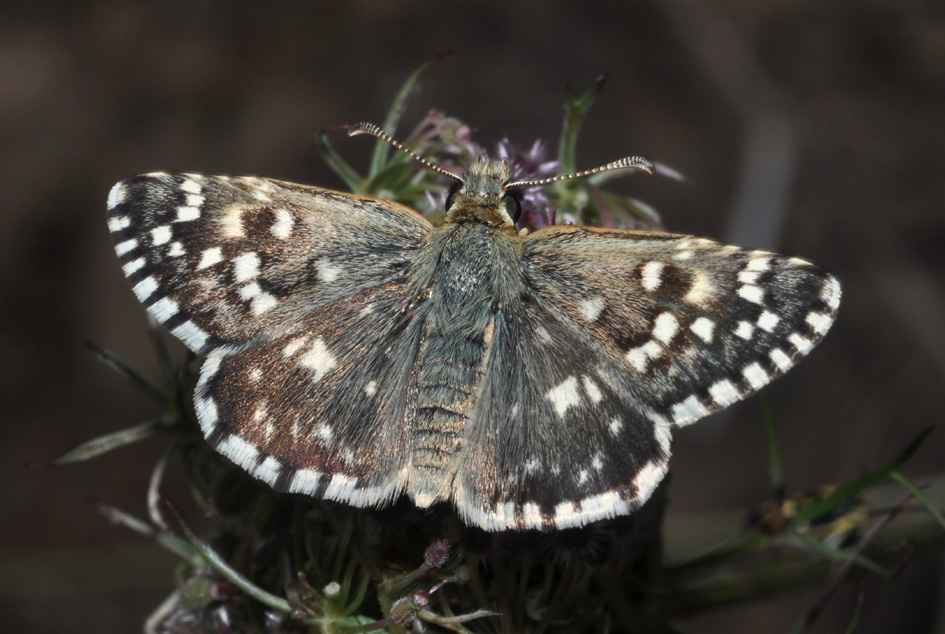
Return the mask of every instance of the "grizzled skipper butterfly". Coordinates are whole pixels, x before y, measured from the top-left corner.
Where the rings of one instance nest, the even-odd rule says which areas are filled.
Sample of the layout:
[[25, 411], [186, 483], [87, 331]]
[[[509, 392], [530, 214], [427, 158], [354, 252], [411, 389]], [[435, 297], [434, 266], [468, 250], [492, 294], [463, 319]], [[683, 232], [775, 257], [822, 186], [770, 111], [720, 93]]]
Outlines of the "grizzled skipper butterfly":
[[[555, 225], [527, 234], [514, 229], [521, 210], [521, 188], [615, 168], [653, 169], [646, 159], [630, 158], [585, 173], [513, 183], [509, 164], [480, 158], [459, 177], [405, 152], [453, 179], [443, 225], [434, 228], [420, 213], [397, 203], [263, 178], [153, 173], [118, 182], [108, 195], [108, 222], [125, 275], [148, 312], [204, 360], [195, 395], [196, 416], [209, 443], [225, 456], [274, 488], [366, 507], [384, 507], [405, 493], [420, 508], [449, 500], [466, 523], [491, 531], [574, 527], [634, 511], [646, 501], [666, 473], [673, 431], [746, 397], [789, 369], [821, 340], [834, 321], [841, 295], [838, 280], [802, 259], [734, 247], [687, 235]], [[405, 149], [372, 124], [358, 124], [351, 134], [369, 133]]]

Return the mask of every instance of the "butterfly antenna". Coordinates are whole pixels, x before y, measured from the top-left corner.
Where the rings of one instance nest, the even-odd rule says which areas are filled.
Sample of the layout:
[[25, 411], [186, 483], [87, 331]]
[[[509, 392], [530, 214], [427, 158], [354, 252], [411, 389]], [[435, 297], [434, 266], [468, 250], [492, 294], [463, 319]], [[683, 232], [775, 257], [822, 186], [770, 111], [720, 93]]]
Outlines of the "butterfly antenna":
[[450, 177], [456, 180], [462, 181], [461, 177], [442, 168], [432, 163], [409, 149], [389, 135], [378, 126], [372, 123], [366, 122], [361, 122], [350, 127], [347, 135], [352, 136], [364, 134], [368, 134], [386, 142], [397, 149], [405, 153], [429, 169]]
[[599, 167], [569, 174], [565, 174], [541, 179], [516, 181], [508, 184], [504, 187], [509, 188], [516, 187], [539, 186], [561, 181], [588, 176], [607, 171], [628, 168], [640, 169], [650, 174], [655, 173], [655, 168], [653, 164], [645, 158], [638, 156], [626, 157]]

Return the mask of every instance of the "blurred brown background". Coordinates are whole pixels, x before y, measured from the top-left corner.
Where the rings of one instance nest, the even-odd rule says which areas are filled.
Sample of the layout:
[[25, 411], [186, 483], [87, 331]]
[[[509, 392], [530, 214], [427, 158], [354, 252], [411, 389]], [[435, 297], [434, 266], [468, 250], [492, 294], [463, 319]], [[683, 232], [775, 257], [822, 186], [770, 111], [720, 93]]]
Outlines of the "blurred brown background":
[[[27, 470], [24, 463], [52, 459], [80, 442], [156, 415], [155, 407], [91, 357], [82, 342], [99, 341], [157, 378], [142, 311], [121, 274], [105, 226], [105, 196], [115, 180], [158, 169], [261, 175], [341, 187], [310, 145], [313, 131], [323, 126], [382, 118], [396, 89], [419, 64], [446, 50], [456, 51], [425, 74], [402, 131], [434, 107], [474, 125], [481, 144], [507, 133], [526, 146], [537, 137], [556, 142], [568, 85], [580, 94], [604, 71], [610, 81], [589, 116], [579, 144], [579, 164], [588, 167], [629, 154], [644, 154], [686, 173], [693, 186], [658, 178], [627, 178], [613, 186], [658, 208], [668, 228], [804, 256], [833, 270], [845, 285], [843, 302], [835, 329], [807, 361], [768, 390], [784, 445], [791, 488], [850, 480], [885, 462], [924, 426], [942, 420], [945, 402], [945, 5], [935, 2], [845, 1], [826, 3], [688, 2], [426, 3], [417, 1], [142, 3], [103, 0], [78, 3], [5, 2], [0, 10], [0, 389], [3, 416], [0, 440], [0, 624], [8, 632], [139, 632], [143, 619], [171, 589], [175, 559], [153, 544], [103, 520], [91, 501], [102, 499], [143, 517], [148, 473], [162, 446], [155, 441], [82, 465], [55, 470]], [[764, 432], [757, 398], [676, 436], [670, 514], [752, 505], [770, 495]], [[913, 563], [895, 582], [870, 582], [862, 632], [945, 632], [945, 587], [941, 553]], [[785, 632], [819, 592], [814, 588], [680, 623], [690, 632]], [[907, 467], [911, 476], [943, 471], [945, 444], [940, 429]], [[814, 632], [842, 631], [849, 618], [855, 589], [846, 586]], [[339, 138], [334, 143], [356, 166], [366, 166], [370, 141]]]

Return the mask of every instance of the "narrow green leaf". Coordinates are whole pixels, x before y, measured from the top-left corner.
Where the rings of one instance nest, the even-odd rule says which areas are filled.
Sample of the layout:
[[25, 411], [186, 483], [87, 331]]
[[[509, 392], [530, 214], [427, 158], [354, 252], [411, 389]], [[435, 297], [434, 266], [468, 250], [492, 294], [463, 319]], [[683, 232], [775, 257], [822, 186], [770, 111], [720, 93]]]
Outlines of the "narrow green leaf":
[[783, 491], [785, 484], [785, 474], [783, 456], [776, 428], [774, 422], [774, 417], [773, 412], [767, 397], [767, 390], [762, 390], [759, 394], [759, 399], [762, 409], [762, 413], [768, 438], [770, 462], [769, 466], [770, 478], [775, 491]]
[[176, 381], [176, 366], [168, 350], [165, 337], [165, 331], [161, 325], [150, 313], [146, 313], [149, 333], [157, 356], [164, 380], [166, 385], [171, 386], [175, 385]]
[[181, 528], [192, 545], [215, 570], [228, 581], [251, 597], [271, 608], [290, 614], [293, 610], [292, 605], [285, 599], [274, 595], [258, 587], [231, 566], [205, 542], [198, 537], [189, 527], [177, 511], [170, 503], [166, 502]]
[[109, 452], [143, 440], [157, 434], [162, 428], [166, 428], [167, 424], [163, 419], [157, 419], [136, 426], [124, 429], [104, 435], [88, 441], [76, 447], [54, 461], [53, 465], [62, 465], [85, 461]]
[[923, 430], [889, 463], [858, 480], [839, 488], [834, 494], [823, 500], [810, 505], [799, 510], [788, 526], [789, 530], [810, 521], [853, 499], [865, 491], [876, 486], [888, 478], [912, 456], [928, 435], [935, 427], [930, 425]]
[[115, 370], [118, 374], [149, 395], [160, 404], [166, 408], [170, 407], [173, 403], [171, 395], [165, 390], [159, 387], [125, 363], [117, 354], [108, 349], [88, 341], [87, 345], [99, 360]]
[[596, 99], [606, 82], [606, 75], [600, 75], [592, 87], [581, 96], [570, 101], [566, 107], [566, 113], [559, 141], [558, 158], [561, 165], [561, 173], [571, 173], [577, 171], [576, 162], [576, 152], [577, 138], [585, 116]]
[[[394, 98], [381, 127], [387, 133], [393, 135], [406, 108], [407, 102], [414, 92], [420, 77], [432, 64], [443, 57], [440, 55], [420, 65], [407, 79], [398, 91]], [[384, 141], [377, 138], [372, 156], [368, 173], [368, 180], [372, 180], [385, 170], [387, 159], [392, 147]]]
[[199, 566], [204, 562], [199, 552], [187, 542], [170, 533], [157, 529], [151, 525], [121, 510], [100, 502], [99, 507], [100, 512], [111, 522], [129, 529], [141, 535], [153, 539], [159, 544], [188, 562], [193, 566]]
[[898, 471], [894, 471], [890, 474], [890, 478], [908, 490], [928, 511], [945, 530], [945, 519], [940, 510], [936, 508], [932, 502], [914, 485]]
[[357, 194], [364, 194], [362, 190], [366, 181], [340, 156], [331, 144], [328, 137], [332, 130], [324, 129], [316, 133], [314, 139], [315, 148], [323, 159], [335, 173], [345, 184], [348, 190]]
[[[826, 559], [838, 563], [846, 563], [850, 558], [850, 553], [835, 549], [824, 543], [802, 533], [796, 532], [790, 535], [790, 539], [806, 549], [814, 552]], [[889, 572], [879, 564], [866, 557], [861, 556], [857, 556], [853, 558], [857, 564], [873, 572], [875, 572], [884, 576], [888, 576]]]

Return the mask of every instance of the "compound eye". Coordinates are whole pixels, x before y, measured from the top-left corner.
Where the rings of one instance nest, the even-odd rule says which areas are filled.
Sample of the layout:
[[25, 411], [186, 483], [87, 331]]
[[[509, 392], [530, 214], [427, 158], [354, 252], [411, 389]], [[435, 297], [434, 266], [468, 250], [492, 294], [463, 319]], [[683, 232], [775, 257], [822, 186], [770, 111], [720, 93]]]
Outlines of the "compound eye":
[[520, 190], [514, 189], [510, 189], [505, 192], [505, 196], [503, 198], [503, 203], [505, 206], [505, 211], [512, 220], [513, 224], [517, 223], [522, 213], [522, 203], [524, 196]]
[[458, 180], [450, 185], [446, 199], [445, 204], [445, 211], [448, 212], [451, 208], [455, 202], [455, 198], [461, 187], [463, 183]]

